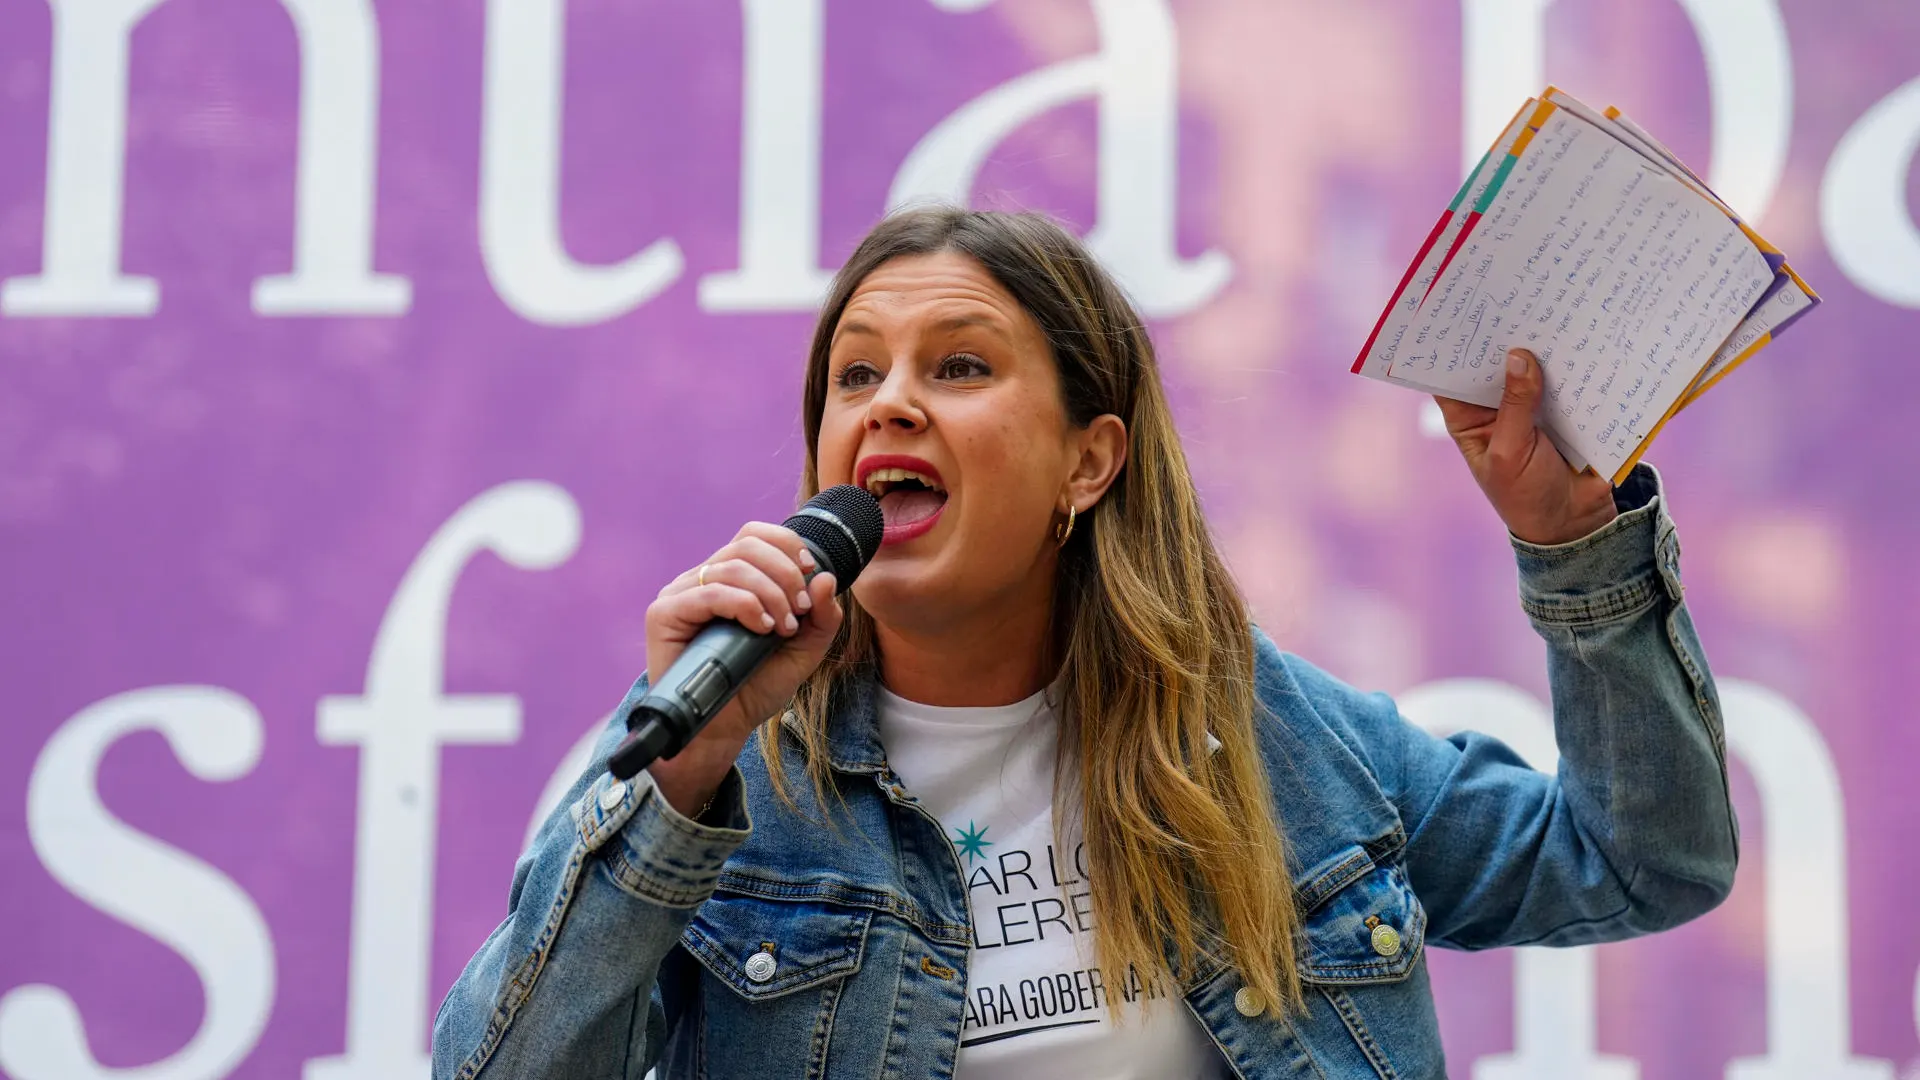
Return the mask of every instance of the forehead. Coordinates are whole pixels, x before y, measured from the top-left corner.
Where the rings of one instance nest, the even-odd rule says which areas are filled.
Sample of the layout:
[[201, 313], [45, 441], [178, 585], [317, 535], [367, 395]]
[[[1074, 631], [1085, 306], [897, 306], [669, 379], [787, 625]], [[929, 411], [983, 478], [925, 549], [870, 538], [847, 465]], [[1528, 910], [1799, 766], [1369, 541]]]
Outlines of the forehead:
[[836, 324], [836, 338], [847, 331], [876, 333], [978, 326], [1013, 337], [1039, 336], [1039, 328], [1014, 297], [975, 259], [962, 253], [945, 251], [927, 254], [896, 257], [875, 268], [856, 287]]

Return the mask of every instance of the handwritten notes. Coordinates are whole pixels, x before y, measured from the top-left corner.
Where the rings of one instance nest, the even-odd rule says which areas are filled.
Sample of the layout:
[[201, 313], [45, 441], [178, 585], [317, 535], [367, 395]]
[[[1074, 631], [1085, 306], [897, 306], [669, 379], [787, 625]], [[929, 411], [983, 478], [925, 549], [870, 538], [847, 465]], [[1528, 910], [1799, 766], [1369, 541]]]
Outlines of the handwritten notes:
[[[1401, 281], [1399, 289], [1385, 311], [1354, 371], [1375, 378], [1384, 378], [1405, 341], [1407, 330], [1419, 313], [1422, 301], [1476, 205], [1483, 201], [1499, 166], [1520, 134], [1528, 130], [1527, 117], [1531, 103], [1517, 114], [1498, 142], [1468, 177]], [[1395, 380], [1413, 386], [1408, 379]], [[1433, 392], [1438, 388], [1419, 387]]]
[[1650, 138], [1551, 89], [1527, 104], [1474, 172], [1422, 247], [1353, 368], [1360, 374], [1492, 407], [1501, 399], [1506, 350], [1527, 347], [1540, 359], [1547, 389], [1540, 422], [1571, 462], [1620, 480], [1660, 425], [1817, 300], [1779, 256]]
[[1703, 369], [1681, 403], [1683, 407], [1704, 394], [1707, 389], [1771, 341], [1773, 337], [1818, 303], [1818, 299], [1790, 271], [1779, 274], [1755, 308], [1736, 328]]

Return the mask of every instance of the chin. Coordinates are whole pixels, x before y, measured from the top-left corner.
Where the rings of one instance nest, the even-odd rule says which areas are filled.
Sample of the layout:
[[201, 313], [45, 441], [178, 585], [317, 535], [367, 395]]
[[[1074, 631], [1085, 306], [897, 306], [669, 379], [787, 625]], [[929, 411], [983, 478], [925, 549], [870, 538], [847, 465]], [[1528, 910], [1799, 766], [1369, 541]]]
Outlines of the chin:
[[895, 621], [890, 617], [903, 607], [914, 604], [916, 591], [900, 571], [906, 568], [885, 566], [876, 560], [863, 571], [852, 590], [862, 608], [877, 619], [888, 622]]
[[910, 625], [925, 619], [933, 607], [931, 601], [938, 592], [925, 568], [911, 565], [908, 560], [890, 559], [883, 556], [871, 563], [856, 581], [852, 591], [863, 609], [878, 622], [890, 625]]

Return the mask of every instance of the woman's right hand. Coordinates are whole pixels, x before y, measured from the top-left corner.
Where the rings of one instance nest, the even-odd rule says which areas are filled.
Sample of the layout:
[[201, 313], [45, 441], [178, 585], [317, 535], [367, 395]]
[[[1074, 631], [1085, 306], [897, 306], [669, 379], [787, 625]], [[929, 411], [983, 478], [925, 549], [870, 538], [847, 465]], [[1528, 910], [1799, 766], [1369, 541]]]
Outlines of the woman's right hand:
[[648, 768], [663, 796], [683, 816], [697, 815], [733, 765], [753, 730], [785, 706], [804, 679], [818, 666], [843, 619], [833, 575], [822, 571], [808, 584], [803, 576], [815, 567], [812, 554], [792, 530], [770, 523], [750, 522], [699, 567], [688, 570], [667, 584], [647, 610], [647, 670], [651, 675], [666, 672], [696, 634], [714, 619], [729, 618], [754, 631], [770, 631], [786, 639], [700, 733], [673, 758], [658, 760]]

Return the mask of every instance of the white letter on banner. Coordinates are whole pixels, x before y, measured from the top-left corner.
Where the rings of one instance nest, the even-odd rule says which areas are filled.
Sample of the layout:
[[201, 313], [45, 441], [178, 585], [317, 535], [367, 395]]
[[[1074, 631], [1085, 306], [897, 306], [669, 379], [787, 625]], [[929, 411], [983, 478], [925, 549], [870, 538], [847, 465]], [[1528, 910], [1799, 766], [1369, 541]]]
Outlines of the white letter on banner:
[[327, 696], [318, 703], [317, 736], [324, 745], [357, 745], [361, 748], [345, 1054], [307, 1062], [305, 1080], [371, 1080], [427, 1076], [428, 991], [440, 746], [446, 744], [504, 744], [520, 735], [520, 700], [514, 695], [444, 695], [444, 644], [448, 609], [459, 575], [473, 556], [488, 550], [518, 569], [543, 570], [562, 564], [576, 550], [582, 529], [577, 505], [565, 491], [548, 483], [526, 481], [500, 485], [471, 500], [431, 537], [398, 587], [374, 640], [363, 696]]
[[[1515, 948], [1513, 1052], [1485, 1057], [1473, 1063], [1473, 1080], [1532, 1080], [1549, 1076], [1561, 1080], [1638, 1080], [1638, 1064], [1630, 1058], [1599, 1054], [1596, 1043], [1596, 953], [1594, 947], [1556, 948]], [[1399, 698], [1399, 706], [1404, 716], [1432, 733], [1443, 737], [1472, 728], [1505, 742], [1535, 769], [1550, 772], [1557, 767], [1558, 753], [1549, 711], [1529, 694], [1502, 683], [1479, 679], [1450, 679], [1418, 687]]]
[[742, 137], [739, 270], [706, 275], [699, 285], [699, 304], [705, 311], [811, 310], [822, 301], [832, 273], [819, 267], [819, 242], [822, 72], [824, 45], [824, 0], [742, 0], [745, 36]]
[[1920, 309], [1920, 232], [1907, 205], [1908, 177], [1920, 148], [1920, 78], [1901, 86], [1869, 110], [1841, 139], [1827, 168], [1821, 192], [1821, 222], [1827, 245], [1838, 267], [1861, 289], [1888, 303]]
[[921, 139], [902, 164], [889, 194], [889, 209], [927, 200], [964, 205], [969, 201], [975, 176], [990, 152], [1015, 129], [1049, 109], [1090, 96], [1099, 98], [1097, 170], [1097, 222], [1086, 241], [1150, 316], [1173, 316], [1194, 310], [1215, 296], [1231, 277], [1232, 265], [1224, 253], [1213, 249], [1191, 260], [1181, 260], [1176, 248], [1177, 198], [1177, 53], [1175, 21], [1164, 0], [1092, 0], [1102, 45], [1096, 54], [1057, 63], [1006, 82], [955, 111]]
[[505, 304], [531, 322], [556, 326], [584, 325], [615, 318], [657, 295], [679, 277], [684, 268], [683, 252], [672, 239], [658, 239], [627, 260], [610, 266], [591, 266], [574, 261], [563, 248], [560, 232], [562, 90], [565, 0], [488, 0], [485, 44], [480, 191], [480, 245], [488, 275]]
[[1763, 1056], [1732, 1061], [1726, 1072], [1727, 1080], [1894, 1080], [1892, 1063], [1852, 1055], [1848, 976], [1848, 907], [1842, 789], [1828, 749], [1812, 721], [1786, 698], [1767, 688], [1741, 680], [1721, 679], [1718, 684], [1725, 714], [1728, 751], [1748, 768], [1760, 796], [1764, 855], [1765, 940], [1768, 1052]]
[[159, 309], [159, 286], [152, 277], [120, 273], [130, 31], [163, 0], [49, 0], [52, 16], [52, 51], [42, 263], [41, 274], [0, 280], [0, 316], [149, 316]]
[[399, 316], [408, 312], [411, 302], [411, 281], [404, 276], [372, 273], [378, 140], [379, 36], [372, 0], [283, 0], [301, 42], [301, 83], [294, 267], [290, 274], [262, 277], [254, 283], [252, 302], [254, 313], [266, 316], [325, 315]]
[[[0, 282], [0, 316], [147, 316], [159, 310], [159, 285], [151, 278], [120, 273], [123, 228], [129, 45], [132, 30], [164, 0], [49, 0], [53, 16], [53, 52], [42, 273]], [[253, 307], [261, 314], [401, 314], [408, 306], [411, 286], [405, 278], [371, 273], [377, 97], [377, 31], [369, 0], [283, 0], [299, 34], [302, 81], [295, 272], [256, 281]]]
[[174, 950], [192, 967], [204, 990], [204, 1018], [187, 1045], [165, 1060], [136, 1067], [104, 1067], [92, 1056], [78, 1009], [69, 995], [47, 984], [18, 987], [0, 999], [0, 1069], [17, 1080], [210, 1080], [227, 1076], [255, 1047], [273, 1007], [276, 962], [269, 928], [255, 904], [230, 878], [198, 859], [126, 826], [104, 807], [97, 789], [97, 767], [108, 748], [130, 732], [158, 730], [187, 771], [201, 781], [229, 781], [250, 773], [260, 758], [264, 734], [260, 715], [248, 701], [225, 689], [207, 686], [164, 686], [122, 693], [88, 706], [60, 727], [38, 756], [27, 789], [28, 838], [47, 871], [78, 898]]
[[[1785, 168], [1793, 107], [1790, 44], [1777, 0], [1680, 0], [1701, 42], [1712, 110], [1709, 181], [1714, 190], [1751, 223], [1763, 219]], [[1470, 170], [1506, 126], [1515, 108], [1545, 85], [1545, 15], [1554, 0], [1463, 0], [1464, 170]], [[1599, 109], [1609, 102], [1589, 101]]]

